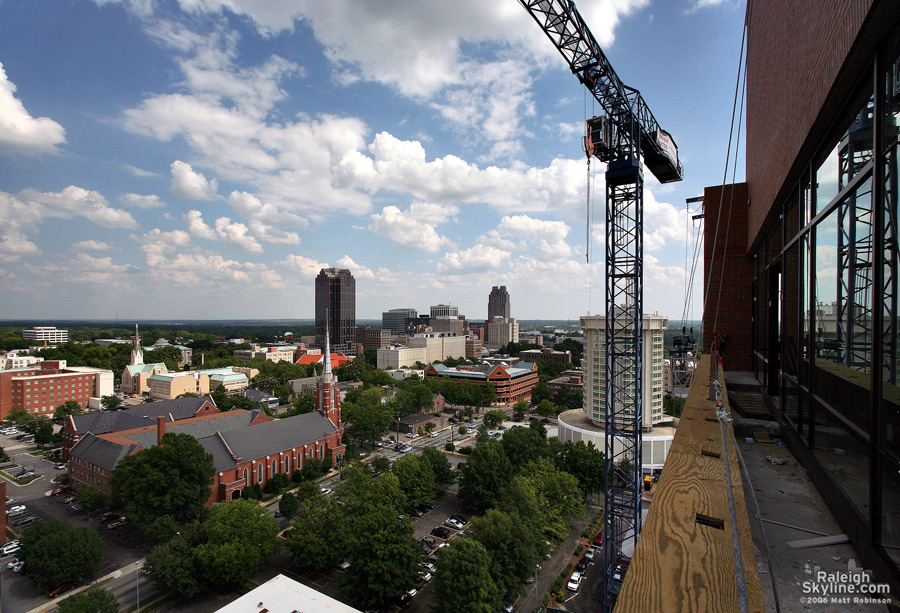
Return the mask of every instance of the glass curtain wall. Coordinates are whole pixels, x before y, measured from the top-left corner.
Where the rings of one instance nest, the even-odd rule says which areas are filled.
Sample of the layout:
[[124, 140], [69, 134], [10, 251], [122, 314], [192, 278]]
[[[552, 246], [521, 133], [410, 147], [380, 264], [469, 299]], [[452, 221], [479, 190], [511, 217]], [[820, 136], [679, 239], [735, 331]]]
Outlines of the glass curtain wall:
[[900, 305], [900, 163], [900, 43], [892, 42], [870, 66], [872, 78], [862, 83], [839, 124], [839, 130], [820, 146], [790, 196], [781, 203], [779, 222], [767, 228], [755, 252], [753, 356], [755, 373], [777, 400], [785, 422], [794, 430], [821, 469], [849, 500], [864, 534], [871, 534], [872, 544], [900, 576], [900, 332], [897, 319]]

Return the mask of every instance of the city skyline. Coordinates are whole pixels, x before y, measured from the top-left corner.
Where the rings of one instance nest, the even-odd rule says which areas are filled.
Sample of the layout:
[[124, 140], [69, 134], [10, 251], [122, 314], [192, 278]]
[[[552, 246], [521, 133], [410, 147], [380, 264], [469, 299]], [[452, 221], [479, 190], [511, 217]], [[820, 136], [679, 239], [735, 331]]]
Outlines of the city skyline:
[[[358, 317], [369, 320], [416, 297], [417, 307], [450, 301], [471, 318], [484, 318], [484, 291], [497, 284], [510, 289], [519, 319], [570, 318], [603, 311], [603, 168], [593, 163], [591, 265], [585, 263], [586, 164], [579, 141], [585, 116], [601, 113], [518, 2], [378, 7], [347, 0], [324, 4], [299, 2], [266, 7], [245, 0], [149, 2], [101, 0], [50, 4], [0, 3], [0, 112], [8, 120], [0, 128], [0, 272], [5, 288], [1, 319], [171, 319], [300, 319], [314, 315], [314, 277], [322, 267], [349, 268], [358, 281]], [[639, 89], [676, 142], [686, 170], [684, 183], [662, 186], [649, 177], [645, 195], [645, 310], [680, 319], [687, 254], [693, 246], [685, 200], [722, 180], [744, 6], [728, 0], [686, 0], [669, 4], [647, 0], [581, 1], [578, 6], [624, 82]], [[688, 317], [699, 318], [699, 288]], [[701, 268], [693, 285], [702, 288]]]

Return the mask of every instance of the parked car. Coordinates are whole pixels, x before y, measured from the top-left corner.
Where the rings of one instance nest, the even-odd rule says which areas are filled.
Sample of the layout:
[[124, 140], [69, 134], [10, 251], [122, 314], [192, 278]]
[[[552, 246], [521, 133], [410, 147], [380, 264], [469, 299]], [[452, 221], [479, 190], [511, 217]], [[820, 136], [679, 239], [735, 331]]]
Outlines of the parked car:
[[413, 447], [412, 447], [408, 445], [403, 445], [401, 449], [400, 448], [400, 452], [405, 453], [407, 453], [413, 450]]
[[17, 561], [14, 565], [10, 567], [12, 571], [17, 573], [21, 572], [24, 566], [24, 561]]
[[442, 526], [438, 526], [431, 531], [432, 535], [442, 539], [446, 539], [450, 535], [450, 531], [446, 527]]
[[340, 563], [336, 566], [341, 570], [346, 570], [349, 568], [350, 564], [346, 559], [342, 559]]
[[589, 562], [586, 558], [582, 558], [578, 563], [575, 568], [575, 570], [582, 573], [587, 569]]
[[13, 515], [17, 514], [22, 513], [26, 510], [26, 505], [15, 505], [8, 509], [7, 510], [7, 515]]
[[461, 530], [465, 525], [460, 522], [452, 517], [444, 522], [444, 525], [448, 526], [456, 530]]
[[126, 523], [124, 519], [120, 518], [107, 524], [107, 528], [111, 530], [122, 526]]
[[53, 496], [57, 496], [71, 491], [70, 488], [66, 487], [58, 487], [51, 491], [50, 495]]
[[419, 572], [418, 583], [423, 584], [429, 582], [432, 578], [432, 574], [429, 572], [424, 570]]
[[596, 551], [593, 547], [589, 547], [591, 548], [588, 548], [585, 554], [585, 558], [591, 563], [593, 563], [595, 556]]
[[65, 463], [59, 462], [54, 465], [54, 469], [61, 470], [65, 470], [67, 469], [67, 465]]
[[325, 495], [330, 495], [334, 492], [333, 491], [332, 489], [325, 487], [321, 487], [323, 488], [320, 488], [321, 493]]
[[459, 423], [459, 420], [454, 417], [450, 417], [447, 421], [451, 424], [455, 424]]
[[603, 545], [603, 541], [604, 535], [603, 537], [603, 532], [601, 532], [595, 537], [594, 541], [594, 545], [597, 546], [601, 546]]
[[420, 565], [431, 573], [435, 573], [435, 566], [429, 562], [422, 562]]
[[75, 502], [76, 498], [75, 496], [69, 496], [62, 500], [63, 505], [64, 504], [71, 504]]
[[100, 517], [100, 522], [105, 524], [110, 522], [114, 520], [119, 517], [116, 513], [107, 512]]
[[56, 598], [61, 595], [69, 591], [75, 587], [75, 583], [70, 583], [58, 587], [49, 593], [50, 598]]
[[9, 555], [13, 553], [19, 549], [19, 540], [13, 540], [3, 545], [0, 549], [0, 555], [4, 556]]
[[468, 518], [466, 516], [459, 514], [452, 514], [450, 517], [464, 525], [468, 524], [469, 522]]
[[572, 574], [568, 582], [566, 587], [568, 590], [577, 592], [581, 582], [582, 578], [582, 574], [576, 570]]

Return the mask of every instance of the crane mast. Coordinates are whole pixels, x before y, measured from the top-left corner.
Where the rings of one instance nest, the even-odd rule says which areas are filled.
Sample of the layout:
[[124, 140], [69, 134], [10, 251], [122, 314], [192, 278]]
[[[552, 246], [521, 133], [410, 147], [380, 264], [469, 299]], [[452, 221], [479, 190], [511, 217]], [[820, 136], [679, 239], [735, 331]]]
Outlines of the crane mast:
[[643, 160], [649, 170], [663, 183], [682, 180], [683, 172], [674, 141], [660, 126], [638, 91], [621, 81], [571, 0], [519, 0], [564, 57], [573, 73], [591, 92], [607, 115], [588, 120], [588, 135], [585, 140], [585, 152], [607, 163], [606, 181], [605, 348], [605, 450], [606, 458], [604, 542], [604, 611], [612, 612], [641, 526], [642, 421], [643, 405], [642, 338], [643, 274]]

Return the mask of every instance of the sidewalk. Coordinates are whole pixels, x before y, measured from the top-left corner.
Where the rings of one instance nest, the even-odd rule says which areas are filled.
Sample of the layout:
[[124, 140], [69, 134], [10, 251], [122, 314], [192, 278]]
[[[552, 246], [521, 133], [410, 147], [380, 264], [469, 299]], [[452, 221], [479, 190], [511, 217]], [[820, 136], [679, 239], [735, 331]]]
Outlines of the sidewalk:
[[89, 589], [97, 585], [136, 571], [142, 567], [144, 560], [143, 558], [126, 566], [116, 570], [91, 582], [69, 591], [59, 597], [29, 611], [28, 613], [45, 613], [56, 608], [59, 603], [72, 595]]
[[535, 582], [527, 586], [526, 595], [513, 604], [516, 612], [530, 613], [536, 610], [543, 595], [549, 592], [554, 582], [559, 575], [572, 560], [574, 551], [577, 546], [582, 540], [582, 534], [591, 522], [595, 514], [601, 510], [602, 506], [589, 504], [585, 513], [584, 518], [574, 521], [570, 533], [565, 541], [555, 549], [550, 559], [541, 564], [542, 568], [537, 574]]

